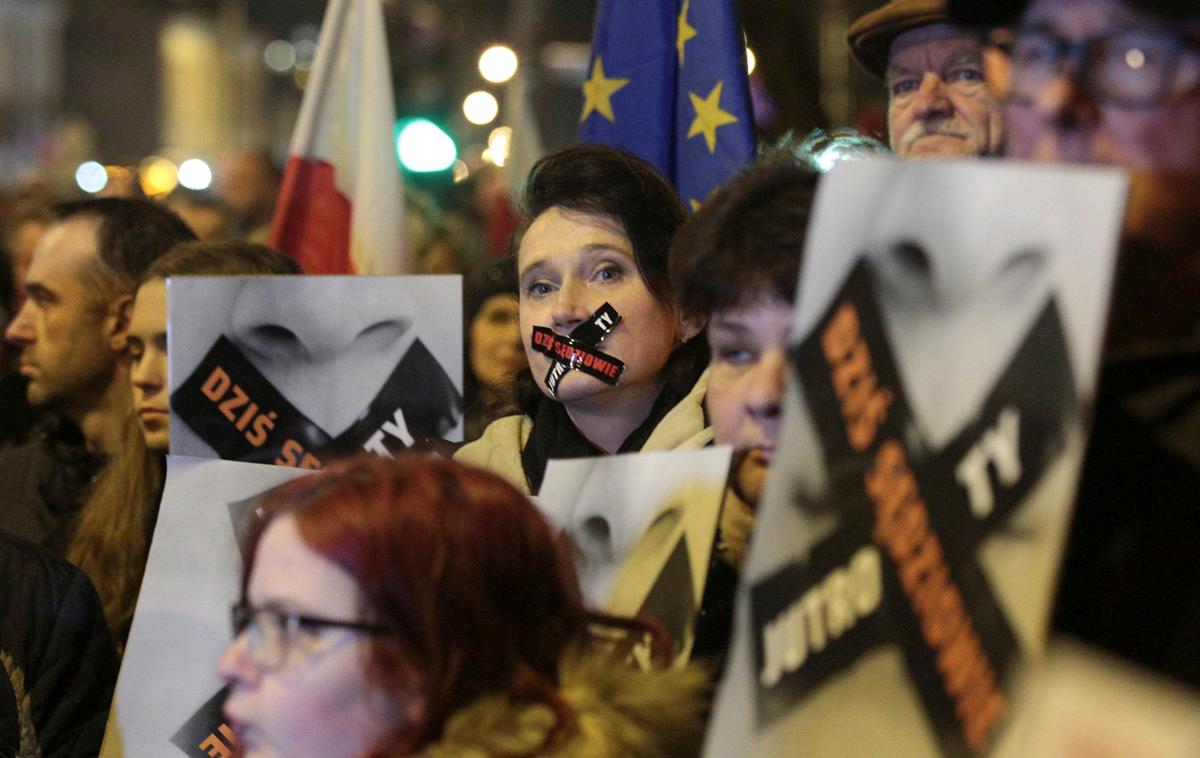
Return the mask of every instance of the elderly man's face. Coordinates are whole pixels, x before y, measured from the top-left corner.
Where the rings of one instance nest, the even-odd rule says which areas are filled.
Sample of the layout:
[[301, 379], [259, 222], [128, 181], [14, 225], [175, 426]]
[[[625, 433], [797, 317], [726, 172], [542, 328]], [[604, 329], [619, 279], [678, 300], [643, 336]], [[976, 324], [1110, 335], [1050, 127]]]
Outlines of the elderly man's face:
[[[1136, 11], [1118, 0], [1035, 0], [1024, 14], [1014, 47], [1013, 64], [1014, 99], [1008, 111], [1010, 130], [1009, 154], [1015, 158], [1118, 165], [1130, 168], [1190, 172], [1200, 171], [1200, 46], [1200, 23], [1168, 25], [1166, 19]], [[1082, 70], [1081, 60], [1060, 62], [1046, 75], [1040, 74], [1049, 47], [1041, 41], [1053, 37], [1069, 43], [1092, 40], [1087, 70]], [[1142, 102], [1124, 102], [1103, 92], [1102, 82], [1115, 89], [1153, 81], [1141, 87]], [[1097, 40], [1112, 40], [1101, 47]]]
[[977, 36], [948, 24], [932, 24], [908, 31], [896, 37], [891, 46], [887, 74], [889, 93], [888, 123], [891, 147], [900, 157], [951, 157], [989, 155], [999, 152], [1003, 139], [1001, 108], [984, 80], [981, 42]]

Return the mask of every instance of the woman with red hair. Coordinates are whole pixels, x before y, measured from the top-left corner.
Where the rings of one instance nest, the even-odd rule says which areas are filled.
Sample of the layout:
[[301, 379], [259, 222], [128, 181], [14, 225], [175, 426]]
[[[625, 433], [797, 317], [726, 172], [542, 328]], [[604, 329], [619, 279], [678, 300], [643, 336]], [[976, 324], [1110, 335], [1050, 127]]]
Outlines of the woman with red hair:
[[233, 608], [235, 638], [217, 666], [230, 688], [225, 710], [247, 756], [346, 758], [396, 756], [657, 756], [696, 755], [701, 738], [705, 675], [693, 669], [640, 672], [621, 663], [596, 633], [599, 625], [635, 627], [635, 623], [597, 617], [583, 609], [569, 559], [548, 523], [526, 498], [496, 476], [448, 461], [406, 456], [393, 460], [366, 458], [347, 461], [269, 492], [259, 503], [249, 535], [241, 601]]

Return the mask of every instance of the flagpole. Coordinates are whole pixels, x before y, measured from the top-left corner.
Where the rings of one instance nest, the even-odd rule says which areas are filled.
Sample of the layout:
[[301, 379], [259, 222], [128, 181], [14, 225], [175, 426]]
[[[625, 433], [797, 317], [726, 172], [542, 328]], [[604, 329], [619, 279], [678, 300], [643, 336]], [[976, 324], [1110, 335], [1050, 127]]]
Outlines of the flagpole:
[[332, 61], [325, 61], [329, 56], [337, 54], [337, 41], [342, 37], [342, 31], [348, 12], [348, 4], [354, 0], [330, 0], [318, 36], [318, 45], [311, 68], [311, 74], [306, 86], [306, 96], [302, 98], [301, 106], [290, 150], [290, 154], [302, 154], [311, 149], [316, 129], [315, 123], [320, 107], [319, 98], [308, 96], [308, 92], [322, 93], [327, 90], [334, 66]]

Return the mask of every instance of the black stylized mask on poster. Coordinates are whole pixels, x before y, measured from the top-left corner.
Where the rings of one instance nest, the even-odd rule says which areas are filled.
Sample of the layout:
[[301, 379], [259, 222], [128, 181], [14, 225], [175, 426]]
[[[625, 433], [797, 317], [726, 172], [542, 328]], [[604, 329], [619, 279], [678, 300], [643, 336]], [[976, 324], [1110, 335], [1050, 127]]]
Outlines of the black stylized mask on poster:
[[212, 756], [234, 756], [238, 743], [236, 736], [232, 729], [226, 722], [222, 711], [228, 692], [227, 686], [219, 691], [199, 708], [196, 712], [171, 738], [171, 742], [181, 750], [183, 754], [192, 758], [208, 758]]
[[878, 644], [898, 644], [945, 756], [975, 756], [986, 750], [1008, 711], [1006, 688], [1010, 669], [1020, 652], [1017, 640], [976, 554], [980, 542], [1010, 521], [1064, 445], [1067, 417], [1077, 405], [1065, 337], [1055, 301], [1050, 298], [974, 416], [947, 445], [935, 451], [921, 438], [885, 332], [868, 263], [860, 261], [810, 336], [795, 349], [794, 364], [833, 476], [831, 499], [837, 503], [842, 527], [812, 550], [809, 562], [790, 564], [751, 588], [759, 725], [766, 725]]
[[418, 338], [413, 342], [367, 408], [350, 427], [334, 438], [306, 416], [274, 387], [234, 343], [221, 335], [193, 373], [173, 393], [170, 404], [179, 417], [223, 459], [317, 469], [328, 459], [365, 451], [387, 456], [412, 446], [416, 439], [445, 436], [460, 421], [464, 400], [435, 358]]

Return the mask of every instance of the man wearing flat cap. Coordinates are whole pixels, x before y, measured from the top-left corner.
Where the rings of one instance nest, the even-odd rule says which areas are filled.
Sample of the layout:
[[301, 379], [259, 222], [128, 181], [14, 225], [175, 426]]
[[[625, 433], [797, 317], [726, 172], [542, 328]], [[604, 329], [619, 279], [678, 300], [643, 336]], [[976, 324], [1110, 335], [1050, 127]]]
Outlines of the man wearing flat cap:
[[1014, 26], [1008, 116], [1010, 157], [1025, 159], [1120, 165], [1132, 169], [1192, 173], [1200, 173], [1200, 0], [1006, 0], [989, 2], [950, 0], [947, 10], [956, 21], [984, 26]]
[[951, 24], [944, 0], [894, 0], [854, 21], [846, 36], [852, 55], [869, 73], [885, 81], [889, 91], [888, 124], [891, 149], [900, 157], [953, 157], [995, 155], [1001, 151], [1004, 130], [1000, 105], [984, 79], [982, 39], [976, 30]]

